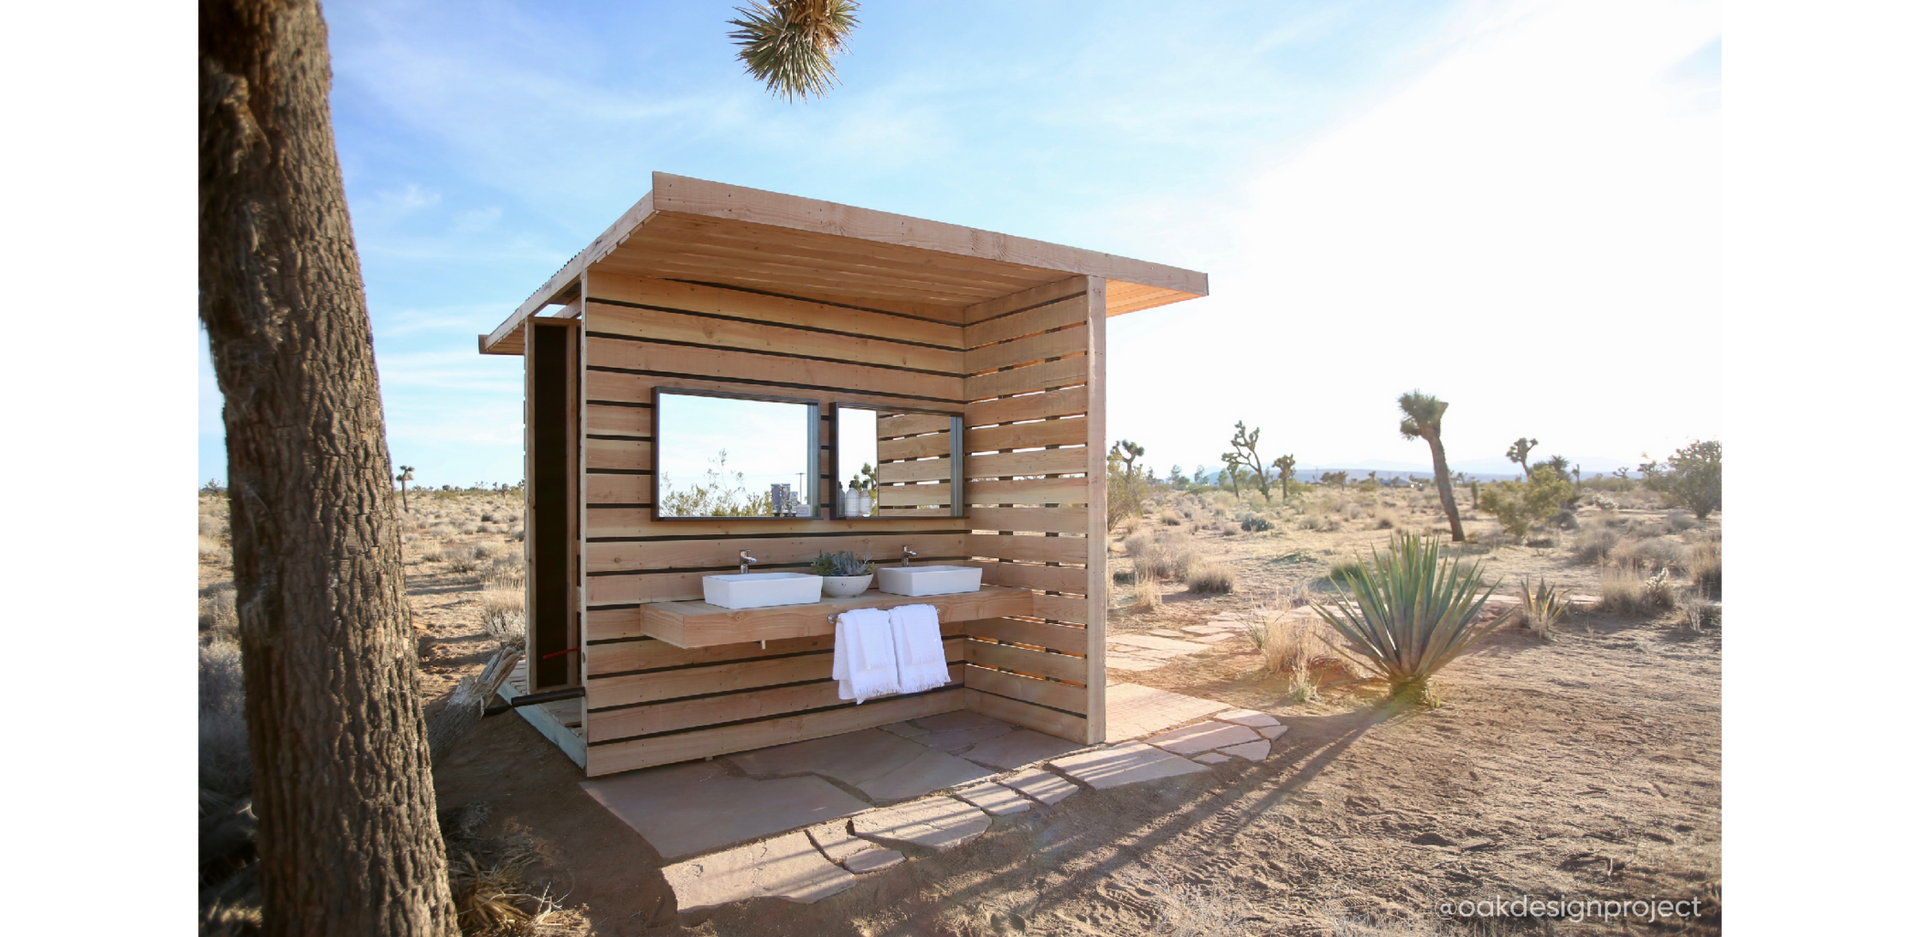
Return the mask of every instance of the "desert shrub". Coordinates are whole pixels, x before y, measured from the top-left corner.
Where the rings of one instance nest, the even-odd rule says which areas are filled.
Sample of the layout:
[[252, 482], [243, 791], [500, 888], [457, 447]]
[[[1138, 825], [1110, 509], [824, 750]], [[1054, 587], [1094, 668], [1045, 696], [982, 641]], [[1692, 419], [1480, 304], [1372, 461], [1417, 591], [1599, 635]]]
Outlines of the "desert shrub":
[[1699, 633], [1710, 627], [1720, 627], [1722, 612], [1720, 606], [1696, 594], [1682, 606], [1684, 614], [1683, 622], [1688, 631]]
[[1675, 594], [1670, 568], [1662, 566], [1642, 583], [1647, 602], [1655, 609], [1671, 609], [1675, 603]]
[[198, 535], [197, 548], [198, 558], [202, 560], [215, 560], [220, 557], [225, 548], [217, 539], [204, 533]]
[[1523, 577], [1521, 593], [1523, 602], [1518, 616], [1523, 629], [1544, 641], [1552, 641], [1552, 628], [1569, 608], [1570, 603], [1563, 593], [1548, 585], [1544, 579], [1536, 586], [1530, 587]]
[[1184, 516], [1172, 510], [1165, 510], [1160, 513], [1159, 518], [1160, 522], [1166, 526], [1180, 526], [1184, 520]]
[[524, 588], [526, 580], [526, 570], [524, 562], [517, 554], [495, 558], [484, 574], [485, 588], [492, 590], [518, 590]]
[[504, 551], [501, 546], [489, 543], [477, 543], [471, 549], [470, 554], [473, 559], [482, 561], [489, 560], [501, 555]]
[[1317, 514], [1308, 514], [1300, 519], [1297, 525], [1299, 529], [1310, 531], [1321, 531], [1330, 528], [1330, 522], [1327, 517]]
[[1119, 585], [1133, 584], [1137, 578], [1134, 572], [1130, 569], [1110, 568], [1110, 574], [1113, 583]]
[[1312, 672], [1313, 661], [1326, 657], [1330, 650], [1316, 620], [1283, 614], [1294, 606], [1284, 605], [1271, 608], [1257, 608], [1242, 629], [1263, 657], [1262, 670], [1287, 680], [1287, 695], [1295, 700], [1306, 701], [1318, 698], [1318, 687]]
[[1566, 502], [1574, 497], [1574, 490], [1567, 480], [1552, 472], [1535, 472], [1532, 480], [1526, 482], [1500, 481], [1485, 485], [1479, 498], [1479, 509], [1493, 514], [1504, 532], [1523, 540], [1533, 528], [1543, 524], [1555, 516]]
[[1343, 505], [1341, 512], [1347, 520], [1357, 520], [1366, 514], [1365, 509], [1359, 505], [1350, 502]]
[[1529, 537], [1524, 541], [1524, 545], [1530, 548], [1550, 548], [1557, 545], [1557, 539], [1551, 536], [1540, 536], [1538, 537]]
[[1362, 564], [1359, 573], [1342, 577], [1343, 596], [1331, 607], [1314, 603], [1315, 612], [1345, 641], [1344, 652], [1357, 664], [1385, 680], [1393, 696], [1432, 701], [1428, 686], [1431, 676], [1509, 618], [1508, 612], [1483, 623], [1475, 622], [1495, 586], [1483, 584], [1480, 563], [1463, 566], [1457, 552], [1442, 558], [1438, 539], [1395, 534], [1384, 555], [1375, 548], [1371, 564]]
[[1223, 563], [1212, 561], [1201, 561], [1191, 564], [1183, 579], [1190, 592], [1205, 594], [1227, 594], [1233, 591], [1236, 581], [1236, 574], [1232, 567]]
[[526, 632], [525, 596], [523, 591], [504, 589], [488, 589], [481, 593], [481, 622], [484, 631], [503, 647], [524, 648]]
[[199, 629], [203, 642], [237, 642], [237, 610], [231, 582], [225, 582], [215, 585], [225, 585], [226, 589], [215, 589], [200, 599], [199, 618]]
[[525, 536], [524, 529], [520, 527], [515, 527], [508, 534], [509, 539], [518, 542], [524, 541]]
[[1722, 595], [1722, 546], [1720, 541], [1714, 540], [1693, 544], [1686, 564], [1697, 592], [1707, 599], [1720, 599]]
[[1365, 567], [1360, 559], [1356, 558], [1351, 560], [1337, 562], [1331, 565], [1326, 576], [1327, 580], [1335, 584], [1344, 586], [1347, 582], [1365, 573]]
[[1672, 454], [1663, 462], [1650, 462], [1641, 466], [1648, 487], [1659, 493], [1664, 503], [1690, 510], [1700, 519], [1705, 519], [1710, 512], [1721, 507], [1722, 493], [1722, 447], [1719, 441], [1694, 441]]
[[1666, 518], [1670, 529], [1676, 532], [1691, 530], [1699, 526], [1699, 522], [1693, 515], [1686, 511], [1674, 511], [1668, 513]]
[[1652, 538], [1637, 542], [1631, 549], [1620, 553], [1635, 569], [1656, 570], [1666, 568], [1683, 568], [1687, 560], [1687, 548], [1682, 544], [1660, 538]]
[[1385, 530], [1395, 529], [1397, 523], [1397, 519], [1391, 516], [1382, 516], [1377, 519], [1374, 529]]
[[1597, 565], [1605, 562], [1620, 542], [1619, 535], [1612, 530], [1604, 528], [1582, 536], [1574, 547], [1573, 556], [1580, 563]]
[[1599, 606], [1601, 610], [1629, 616], [1646, 617], [1673, 606], [1675, 593], [1666, 567], [1660, 567], [1648, 577], [1633, 569], [1622, 567], [1602, 569], [1600, 579], [1601, 593]]
[[1241, 530], [1256, 533], [1270, 531], [1274, 525], [1266, 516], [1249, 512], [1242, 515], [1239, 526]]
[[1618, 502], [1610, 498], [1602, 496], [1596, 495], [1590, 498], [1590, 503], [1601, 510], [1610, 512], [1618, 510], [1619, 506]]

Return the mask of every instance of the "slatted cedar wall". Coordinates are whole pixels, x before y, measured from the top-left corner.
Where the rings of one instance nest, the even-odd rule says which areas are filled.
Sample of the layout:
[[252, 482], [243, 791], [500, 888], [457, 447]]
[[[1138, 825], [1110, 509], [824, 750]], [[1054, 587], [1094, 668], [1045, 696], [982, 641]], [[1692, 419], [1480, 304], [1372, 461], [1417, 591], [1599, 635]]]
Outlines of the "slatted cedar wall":
[[[1104, 566], [1090, 562], [1085, 534], [1089, 509], [1088, 451], [1104, 452], [1101, 419], [1086, 417], [1097, 390], [1104, 326], [1102, 282], [1078, 278], [961, 312], [944, 322], [733, 289], [588, 271], [583, 278], [584, 380], [587, 774], [597, 775], [845, 732], [965, 708], [1069, 738], [1098, 738], [1087, 687], [1100, 685], [1086, 656], [1090, 582], [1105, 583]], [[822, 403], [821, 504], [827, 495], [831, 403], [963, 411], [968, 429], [967, 492], [973, 515], [851, 520], [655, 521], [652, 516], [652, 391], [659, 386], [817, 399]], [[701, 576], [735, 570], [742, 548], [760, 560], [756, 571], [804, 570], [819, 550], [852, 550], [892, 562], [910, 544], [926, 563], [986, 562], [986, 582], [1035, 588], [1039, 618], [942, 623], [954, 683], [938, 690], [853, 705], [839, 701], [831, 670], [830, 636], [681, 650], [638, 633], [639, 609], [645, 603], [701, 599]]]

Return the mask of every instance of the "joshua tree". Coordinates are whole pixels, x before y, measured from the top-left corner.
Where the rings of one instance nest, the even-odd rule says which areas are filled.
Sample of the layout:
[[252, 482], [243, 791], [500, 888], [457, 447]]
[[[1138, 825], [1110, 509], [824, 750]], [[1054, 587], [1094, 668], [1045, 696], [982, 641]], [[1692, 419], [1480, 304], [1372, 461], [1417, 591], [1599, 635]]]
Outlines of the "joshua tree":
[[1527, 461], [1528, 455], [1533, 448], [1538, 445], [1538, 440], [1525, 437], [1521, 437], [1512, 444], [1505, 455], [1509, 460], [1520, 464], [1523, 470], [1523, 474], [1526, 479], [1531, 480], [1531, 470]]
[[407, 501], [407, 483], [414, 479], [414, 467], [403, 465], [400, 472], [395, 479], [400, 483], [403, 503], [403, 511], [410, 511]]
[[[416, 647], [405, 595], [399, 528], [365, 293], [330, 118], [328, 33], [316, 0], [202, 0], [198, 28], [198, 295], [224, 406], [234, 563], [264, 932], [272, 935], [458, 934], [418, 692]], [[772, 36], [747, 51], [775, 92], [820, 94], [833, 74], [822, 50], [843, 47], [853, 4], [780, 2], [747, 13], [777, 14], [783, 36], [801, 35], [812, 45]]]
[[1123, 463], [1125, 476], [1130, 479], [1134, 477], [1135, 472], [1133, 462], [1138, 458], [1144, 455], [1144, 447], [1129, 440], [1122, 439], [1115, 442], [1110, 451], [1111, 456], [1118, 459]]
[[1234, 450], [1222, 454], [1222, 458], [1231, 466], [1240, 466], [1249, 470], [1250, 479], [1260, 490], [1264, 500], [1270, 501], [1270, 486], [1273, 479], [1267, 473], [1267, 466], [1257, 454], [1257, 443], [1261, 432], [1259, 427], [1249, 431], [1243, 421], [1236, 421], [1236, 434], [1230, 442]]
[[1403, 437], [1409, 439], [1424, 439], [1430, 447], [1433, 461], [1433, 472], [1443, 508], [1449, 520], [1453, 542], [1464, 542], [1465, 536], [1453, 496], [1451, 479], [1441, 439], [1441, 420], [1448, 406], [1446, 402], [1414, 390], [1400, 396], [1398, 404], [1403, 416], [1399, 428]]
[[769, 92], [789, 100], [823, 96], [838, 80], [832, 58], [847, 51], [849, 34], [858, 23], [855, 14], [860, 4], [846, 0], [772, 0], [735, 9], [742, 17], [728, 22], [739, 28], [728, 34], [741, 48], [737, 56], [754, 78], [765, 83]]
[[1283, 489], [1283, 502], [1288, 499], [1290, 492], [1290, 482], [1294, 478], [1296, 461], [1294, 455], [1288, 454], [1275, 459], [1272, 466], [1278, 470], [1278, 477]]

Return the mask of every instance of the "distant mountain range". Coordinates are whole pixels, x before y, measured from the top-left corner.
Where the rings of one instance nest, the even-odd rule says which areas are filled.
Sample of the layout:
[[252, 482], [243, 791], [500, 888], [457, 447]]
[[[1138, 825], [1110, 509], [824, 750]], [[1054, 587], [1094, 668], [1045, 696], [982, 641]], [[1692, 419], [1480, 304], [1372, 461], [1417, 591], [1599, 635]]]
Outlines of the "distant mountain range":
[[[1371, 471], [1382, 481], [1394, 478], [1424, 480], [1433, 477], [1431, 463], [1426, 464], [1374, 459], [1296, 466], [1296, 477], [1304, 481], [1315, 481], [1324, 473], [1346, 471], [1350, 481], [1362, 480]], [[1522, 475], [1517, 464], [1503, 457], [1449, 461], [1449, 468], [1456, 473], [1464, 473], [1469, 479], [1483, 482], [1520, 479]], [[1608, 475], [1620, 468], [1634, 469], [1636, 465], [1601, 457], [1568, 457], [1569, 463], [1579, 467], [1583, 478], [1593, 478]], [[1545, 456], [1531, 461], [1544, 461]], [[1217, 468], [1210, 479], [1217, 475]]]

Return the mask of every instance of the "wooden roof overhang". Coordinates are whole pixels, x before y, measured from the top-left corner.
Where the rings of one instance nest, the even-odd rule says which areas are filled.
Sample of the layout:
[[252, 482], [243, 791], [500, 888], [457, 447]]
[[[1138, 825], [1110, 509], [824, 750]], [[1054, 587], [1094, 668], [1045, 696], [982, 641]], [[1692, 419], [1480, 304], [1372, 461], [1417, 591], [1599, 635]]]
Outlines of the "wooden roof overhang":
[[581, 276], [588, 268], [622, 274], [720, 285], [968, 325], [970, 311], [981, 304], [1076, 275], [1106, 277], [1108, 317], [1208, 295], [1206, 273], [907, 216], [656, 172], [651, 191], [556, 273], [492, 332], [478, 337], [481, 354], [521, 354], [523, 321], [556, 305], [560, 316], [577, 315]]

